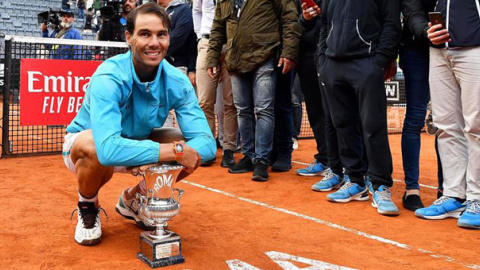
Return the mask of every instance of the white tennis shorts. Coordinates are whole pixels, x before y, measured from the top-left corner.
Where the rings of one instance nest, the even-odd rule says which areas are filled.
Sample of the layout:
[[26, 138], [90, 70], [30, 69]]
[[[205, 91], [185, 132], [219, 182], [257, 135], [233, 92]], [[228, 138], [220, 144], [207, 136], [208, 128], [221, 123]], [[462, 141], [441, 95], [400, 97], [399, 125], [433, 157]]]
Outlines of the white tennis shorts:
[[[85, 130], [80, 132], [74, 133], [67, 133], [64, 138], [63, 148], [62, 153], [65, 165], [72, 173], [76, 174], [75, 164], [73, 162], [71, 158], [71, 150], [75, 141], [79, 135], [83, 132], [85, 132]], [[115, 166], [114, 168], [114, 172], [127, 173], [127, 170], [125, 166]]]

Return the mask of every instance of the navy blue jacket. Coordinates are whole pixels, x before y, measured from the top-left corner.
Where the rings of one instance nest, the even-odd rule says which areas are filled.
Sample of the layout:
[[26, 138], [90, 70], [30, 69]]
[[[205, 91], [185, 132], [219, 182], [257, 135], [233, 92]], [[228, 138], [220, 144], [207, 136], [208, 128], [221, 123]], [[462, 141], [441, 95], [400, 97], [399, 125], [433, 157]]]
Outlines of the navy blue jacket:
[[[448, 47], [461, 47], [480, 46], [480, 4], [479, 0], [438, 0], [435, 10], [441, 12], [450, 35], [452, 41], [448, 43]], [[447, 12], [449, 16], [447, 18]]]
[[172, 1], [166, 10], [169, 15], [171, 20], [170, 37], [170, 44], [166, 56], [166, 60], [174, 66], [177, 67], [181, 66], [188, 67], [189, 71], [193, 71], [191, 62], [195, 63], [197, 55], [196, 36], [193, 25], [193, 18], [191, 10], [189, 6], [180, 1]]
[[324, 0], [322, 6], [319, 56], [320, 64], [323, 64], [325, 57], [336, 59], [348, 59], [366, 57], [373, 57], [375, 63], [382, 67], [386, 66], [390, 59], [395, 59], [397, 55], [397, 49], [401, 35], [400, 10], [400, 4], [399, 0]]

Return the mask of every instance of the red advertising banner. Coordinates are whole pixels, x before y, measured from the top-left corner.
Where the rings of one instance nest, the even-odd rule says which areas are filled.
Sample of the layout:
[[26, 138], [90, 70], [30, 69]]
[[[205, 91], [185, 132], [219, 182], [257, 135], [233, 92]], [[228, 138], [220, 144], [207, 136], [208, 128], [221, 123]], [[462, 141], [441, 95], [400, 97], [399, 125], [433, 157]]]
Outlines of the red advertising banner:
[[98, 61], [49, 60], [45, 59], [21, 59], [20, 80], [20, 125], [24, 126], [33, 125], [68, 125], [80, 109], [84, 96], [92, 75], [102, 62]]

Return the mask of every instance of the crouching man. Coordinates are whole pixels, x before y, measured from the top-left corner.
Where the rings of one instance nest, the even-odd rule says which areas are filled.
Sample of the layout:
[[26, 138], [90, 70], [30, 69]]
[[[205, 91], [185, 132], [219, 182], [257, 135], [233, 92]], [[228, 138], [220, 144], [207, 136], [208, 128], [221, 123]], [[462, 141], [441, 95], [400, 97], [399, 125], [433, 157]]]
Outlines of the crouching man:
[[[198, 166], [202, 160], [211, 160], [215, 154], [216, 144], [203, 112], [199, 106], [192, 86], [187, 77], [164, 60], [169, 44], [169, 36], [170, 20], [164, 9], [155, 3], [147, 3], [133, 10], [127, 18], [126, 38], [130, 51], [107, 60], [99, 66], [92, 78], [81, 109], [68, 127], [63, 148], [63, 155], [66, 166], [77, 175], [79, 200], [78, 205], [78, 218], [74, 241], [83, 245], [97, 245], [101, 240], [100, 209], [98, 199], [98, 193], [101, 187], [110, 180], [114, 172], [129, 172], [136, 174], [143, 172], [152, 164], [176, 161], [185, 167], [179, 179], [192, 173]], [[140, 181], [137, 185], [126, 190], [121, 194], [116, 209], [122, 216], [135, 220], [140, 227], [147, 227], [142, 217], [138, 216], [138, 202], [134, 195], [138, 192], [145, 193], [145, 181]], [[180, 129], [185, 140], [158, 143], [160, 136], [151, 133], [156, 128], [162, 126], [171, 109], [175, 110]]]

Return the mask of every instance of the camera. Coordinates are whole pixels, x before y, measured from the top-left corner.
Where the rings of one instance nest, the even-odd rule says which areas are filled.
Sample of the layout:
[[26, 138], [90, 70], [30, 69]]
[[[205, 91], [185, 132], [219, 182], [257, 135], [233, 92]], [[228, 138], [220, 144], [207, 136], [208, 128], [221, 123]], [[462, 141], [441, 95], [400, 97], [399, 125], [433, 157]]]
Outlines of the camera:
[[45, 23], [48, 27], [52, 28], [57, 29], [60, 27], [61, 19], [61, 11], [59, 10], [50, 9], [49, 11], [42, 12], [37, 15], [38, 23], [40, 24]]
[[104, 6], [100, 9], [101, 17], [107, 20], [112, 19], [118, 16], [121, 16], [122, 12], [122, 7], [124, 3], [124, 0], [108, 0], [104, 2]]

